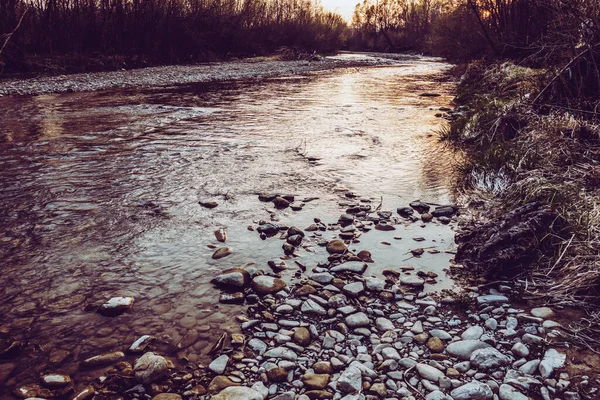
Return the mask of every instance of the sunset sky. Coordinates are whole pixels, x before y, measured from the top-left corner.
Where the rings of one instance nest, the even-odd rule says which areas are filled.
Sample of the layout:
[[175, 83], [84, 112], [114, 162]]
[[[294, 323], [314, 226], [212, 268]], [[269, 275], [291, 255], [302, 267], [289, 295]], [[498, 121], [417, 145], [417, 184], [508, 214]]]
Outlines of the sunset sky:
[[349, 22], [351, 22], [354, 9], [356, 4], [360, 2], [360, 0], [321, 0], [321, 4], [328, 10], [335, 11], [341, 15]]

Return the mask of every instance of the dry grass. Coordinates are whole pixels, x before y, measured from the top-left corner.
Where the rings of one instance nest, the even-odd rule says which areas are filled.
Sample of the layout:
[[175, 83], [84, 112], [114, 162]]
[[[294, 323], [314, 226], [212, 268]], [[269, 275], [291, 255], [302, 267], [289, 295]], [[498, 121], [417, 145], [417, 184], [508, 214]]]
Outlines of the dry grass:
[[546, 234], [554, 236], [551, 242], [559, 244], [545, 250], [539, 260], [523, 278], [526, 282], [526, 295], [541, 298], [551, 304], [586, 306], [597, 306], [600, 302], [600, 124], [596, 121], [575, 116], [567, 110], [557, 109], [545, 114], [538, 113], [531, 103], [536, 91], [543, 87], [545, 72], [504, 63], [488, 69], [476, 66], [463, 77], [461, 100], [470, 106], [470, 111], [456, 122], [447, 134], [448, 138], [464, 147], [469, 155], [462, 166], [464, 194], [467, 198], [487, 201], [486, 214], [496, 207], [503, 213], [532, 201], [549, 204], [561, 220], [558, 228]]

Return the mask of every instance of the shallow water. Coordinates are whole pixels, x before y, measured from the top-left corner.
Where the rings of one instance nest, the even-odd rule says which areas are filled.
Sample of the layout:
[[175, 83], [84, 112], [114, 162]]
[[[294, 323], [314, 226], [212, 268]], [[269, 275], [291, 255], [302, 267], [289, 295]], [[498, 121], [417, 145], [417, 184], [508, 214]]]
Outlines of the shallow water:
[[[453, 201], [453, 154], [439, 143], [437, 132], [443, 121], [435, 116], [439, 108], [450, 104], [453, 86], [442, 77], [449, 66], [431, 59], [415, 59], [390, 66], [339, 70], [286, 78], [147, 88], [0, 98], [0, 208], [2, 268], [0, 336], [29, 342], [19, 358], [0, 363], [0, 370], [9, 370], [7, 384], [21, 383], [41, 370], [58, 370], [71, 373], [79, 387], [94, 375], [90, 372], [77, 372], [76, 362], [107, 350], [124, 350], [142, 334], [151, 334], [166, 340], [172, 353], [200, 362], [215, 338], [224, 330], [234, 331], [238, 327], [232, 316], [243, 311], [243, 307], [217, 304], [219, 292], [208, 283], [222, 269], [251, 262], [268, 271], [266, 261], [283, 256], [280, 239], [262, 240], [246, 227], [271, 218], [305, 229], [315, 217], [332, 224], [343, 211], [346, 192], [371, 200], [374, 207], [383, 199], [383, 210], [394, 210], [416, 199], [444, 205]], [[453, 231], [446, 225], [400, 225], [392, 232], [371, 231], [350, 249], [370, 249], [376, 262], [366, 272], [373, 275], [388, 267], [407, 265], [441, 274], [452, 256], [443, 251], [453, 247]], [[300, 211], [276, 211], [256, 198], [259, 192], [294, 193], [297, 199], [318, 196]], [[116, 295], [130, 295], [136, 298], [133, 309], [114, 319], [84, 309]], [[226, 226], [233, 255], [220, 260], [211, 260], [214, 229]], [[327, 257], [315, 238], [301, 252], [299, 260], [310, 267]], [[410, 248], [435, 248], [443, 253], [410, 258]], [[69, 357], [55, 364], [48, 360], [59, 348], [69, 351]], [[211, 211], [198, 205], [200, 199], [216, 200], [220, 205]], [[442, 279], [429, 289], [449, 288], [452, 281]], [[437, 92], [440, 97], [421, 97], [423, 92]], [[418, 244], [412, 237], [426, 238]], [[292, 271], [285, 276], [293, 282]]]

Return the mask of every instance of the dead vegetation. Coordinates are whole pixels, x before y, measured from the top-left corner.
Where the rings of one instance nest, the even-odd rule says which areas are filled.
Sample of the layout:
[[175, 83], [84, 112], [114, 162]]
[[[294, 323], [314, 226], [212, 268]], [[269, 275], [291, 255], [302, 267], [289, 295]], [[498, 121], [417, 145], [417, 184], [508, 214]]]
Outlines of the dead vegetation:
[[[571, 110], [567, 106], [542, 109], [533, 101], [545, 88], [559, 83], [548, 71], [523, 67], [505, 63], [486, 68], [474, 64], [464, 76], [459, 100], [468, 107], [445, 136], [466, 149], [469, 155], [462, 165], [464, 194], [470, 200], [483, 200], [486, 205], [480, 210], [490, 221], [466, 227], [467, 231], [458, 237], [459, 245], [458, 261], [485, 269], [487, 274], [516, 276], [526, 283], [525, 295], [542, 299], [550, 303], [566, 305], [597, 305], [600, 301], [600, 123], [598, 116]], [[536, 207], [545, 211], [540, 214], [526, 214]], [[565, 94], [551, 99], [564, 104]], [[555, 88], [546, 91], [561, 92]]]

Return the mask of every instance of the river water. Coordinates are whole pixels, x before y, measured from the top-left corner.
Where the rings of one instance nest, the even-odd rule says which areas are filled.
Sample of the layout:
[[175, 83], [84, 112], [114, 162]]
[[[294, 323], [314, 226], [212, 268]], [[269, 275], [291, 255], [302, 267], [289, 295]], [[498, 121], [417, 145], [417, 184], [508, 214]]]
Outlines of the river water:
[[[0, 340], [23, 340], [26, 344], [19, 357], [0, 361], [0, 381], [9, 387], [49, 370], [71, 373], [80, 387], [95, 376], [93, 372], [77, 370], [77, 361], [106, 351], [123, 350], [142, 334], [157, 335], [169, 348], [170, 353], [199, 363], [218, 334], [238, 329], [233, 315], [243, 312], [242, 306], [218, 305], [219, 292], [210, 285], [210, 279], [227, 267], [252, 263], [268, 271], [266, 262], [283, 256], [280, 239], [261, 240], [249, 227], [265, 219], [305, 228], [316, 217], [333, 224], [351, 201], [347, 192], [391, 212], [417, 198], [440, 205], [453, 202], [453, 153], [438, 142], [438, 132], [444, 122], [435, 115], [451, 103], [453, 86], [443, 75], [450, 66], [432, 59], [418, 58], [388, 66], [343, 69], [282, 78], [56, 94], [0, 97], [0, 253], [2, 257], [0, 295]], [[442, 274], [452, 255], [443, 252], [454, 247], [452, 226], [399, 224], [396, 231], [367, 233], [351, 249], [370, 249], [375, 260], [366, 274], [376, 274], [385, 268], [409, 264], [416, 268]], [[276, 210], [257, 200], [258, 192], [292, 193], [299, 199], [317, 196], [300, 211]], [[135, 296], [134, 308], [113, 319], [87, 310], [113, 296]], [[213, 230], [226, 227], [232, 256], [213, 261]], [[310, 267], [323, 260], [325, 253], [314, 238], [300, 252], [299, 260]], [[442, 251], [410, 259], [409, 250], [418, 246]], [[451, 282], [443, 277], [427, 289], [451, 288]], [[220, 205], [212, 210], [200, 206], [198, 200], [216, 200]], [[433, 91], [438, 97], [420, 96]], [[415, 236], [426, 240], [417, 244]]]

